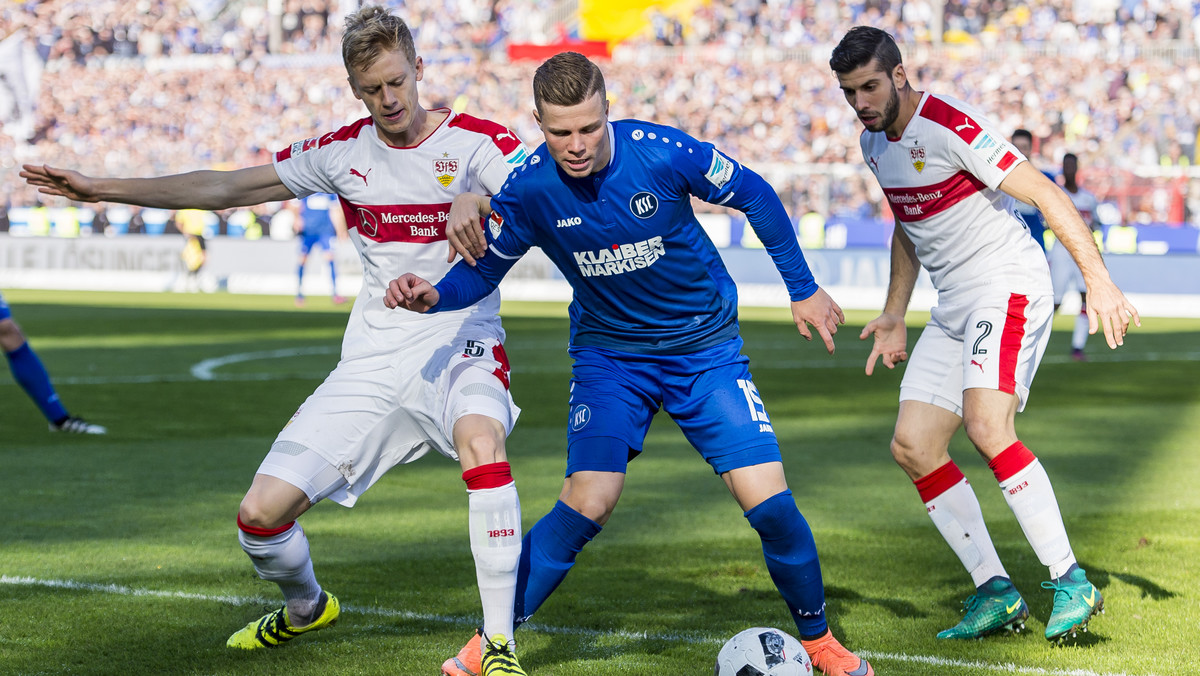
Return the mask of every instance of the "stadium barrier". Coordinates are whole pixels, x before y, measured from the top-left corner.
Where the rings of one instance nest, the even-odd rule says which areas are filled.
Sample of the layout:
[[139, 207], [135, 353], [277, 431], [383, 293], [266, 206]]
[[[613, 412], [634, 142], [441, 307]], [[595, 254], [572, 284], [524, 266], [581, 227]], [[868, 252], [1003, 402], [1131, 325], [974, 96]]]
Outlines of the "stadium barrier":
[[[0, 288], [23, 288], [59, 290], [177, 291], [187, 287], [180, 256], [184, 239], [179, 235], [69, 238], [45, 237], [17, 237], [0, 233]], [[201, 287], [208, 291], [288, 295], [296, 294], [297, 243], [265, 239], [253, 241], [218, 236], [208, 243], [208, 261], [202, 272]], [[1200, 317], [1200, 255], [1107, 255], [1106, 262], [1113, 277], [1145, 316]], [[884, 248], [807, 249], [806, 257], [817, 279], [845, 309], [878, 309], [883, 306], [888, 280], [891, 253]], [[747, 306], [787, 307], [788, 296], [767, 253], [760, 248], [733, 247], [721, 249], [721, 254], [738, 286], [740, 303]], [[539, 249], [533, 249], [513, 268], [500, 289], [509, 300], [569, 301], [572, 292], [564, 279]], [[341, 295], [355, 296], [362, 282], [361, 264], [352, 244], [338, 241], [335, 249]], [[323, 264], [310, 260], [310, 269], [305, 276], [305, 295], [316, 296], [333, 293]], [[925, 311], [937, 300], [927, 275], [921, 272], [911, 308]], [[1070, 312], [1078, 308], [1078, 296], [1069, 294], [1062, 310]]]

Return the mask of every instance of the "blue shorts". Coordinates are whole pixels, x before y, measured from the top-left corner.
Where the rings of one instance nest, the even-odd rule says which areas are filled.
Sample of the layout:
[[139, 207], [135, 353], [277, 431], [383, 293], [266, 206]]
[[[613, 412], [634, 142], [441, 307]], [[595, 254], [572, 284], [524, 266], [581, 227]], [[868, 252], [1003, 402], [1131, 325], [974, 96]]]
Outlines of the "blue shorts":
[[9, 307], [5, 301], [2, 294], [0, 294], [0, 320], [10, 319], [12, 315]]
[[691, 444], [719, 475], [740, 467], [781, 460], [778, 442], [762, 402], [751, 379], [747, 357], [741, 354], [742, 340], [738, 337], [716, 346], [686, 355], [654, 355], [629, 353], [594, 347], [575, 347], [570, 350], [573, 361], [568, 428], [568, 448], [567, 477], [578, 471], [625, 472], [628, 462], [640, 452], [653, 417], [661, 407], [673, 418]]
[[300, 255], [307, 256], [316, 244], [326, 251], [330, 251], [333, 235], [328, 233], [317, 233], [315, 234], [304, 234], [301, 236], [300, 249]]

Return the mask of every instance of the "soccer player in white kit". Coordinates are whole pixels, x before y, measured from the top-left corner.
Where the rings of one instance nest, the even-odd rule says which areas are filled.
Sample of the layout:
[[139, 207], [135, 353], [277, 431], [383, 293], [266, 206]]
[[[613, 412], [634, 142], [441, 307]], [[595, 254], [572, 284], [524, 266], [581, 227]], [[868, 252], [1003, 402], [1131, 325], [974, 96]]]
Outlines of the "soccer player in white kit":
[[[1047, 260], [1013, 211], [1013, 197], [1039, 207], [1054, 235], [1079, 264], [1088, 286], [1090, 330], [1102, 324], [1110, 348], [1122, 344], [1130, 319], [1140, 324], [1136, 311], [1112, 282], [1088, 230], [1063, 192], [1039, 172], [979, 113], [960, 101], [913, 90], [894, 40], [883, 30], [861, 26], [848, 31], [829, 60], [846, 99], [866, 128], [860, 140], [864, 159], [876, 176], [895, 214], [890, 282], [883, 314], [867, 324], [860, 338], [875, 337], [865, 370], [869, 377], [879, 356], [888, 368], [910, 359], [901, 384], [899, 413], [891, 446], [892, 455], [913, 481], [932, 520], [972, 577], [978, 590], [965, 601], [961, 623], [938, 634], [940, 638], [974, 638], [1023, 625], [1029, 609], [1003, 567], [988, 534], [975, 493], [947, 452], [951, 437], [961, 425], [993, 471], [1007, 501], [1040, 561], [1049, 568], [1054, 600], [1045, 635], [1055, 641], [1084, 627], [1104, 601], [1075, 560], [1049, 479], [1037, 459], [1015, 434], [1015, 413], [1023, 407], [1049, 335], [1053, 301]], [[904, 319], [920, 266], [925, 266], [938, 293], [938, 302], [909, 359]]]
[[435, 451], [460, 461], [469, 495], [469, 532], [483, 606], [485, 632], [511, 637], [516, 574], [522, 536], [518, 497], [505, 454], [505, 439], [519, 412], [510, 398], [497, 293], [462, 311], [428, 316], [387, 310], [383, 302], [389, 280], [414, 267], [437, 279], [448, 270], [455, 254], [447, 255], [447, 216], [454, 196], [465, 191], [492, 194], [502, 186], [510, 170], [527, 156], [522, 142], [504, 126], [442, 109], [426, 110], [419, 104], [417, 85], [425, 73], [406, 24], [380, 7], [366, 7], [347, 19], [342, 49], [351, 87], [371, 115], [321, 137], [298, 141], [275, 155], [273, 163], [234, 171], [204, 171], [147, 179], [101, 179], [49, 167], [26, 165], [21, 175], [42, 192], [80, 201], [115, 201], [164, 208], [222, 209], [325, 192], [338, 194], [351, 237], [363, 260], [364, 280], [347, 324], [340, 362], [281, 431], [259, 469], [238, 511], [239, 540], [261, 578], [278, 583], [287, 603], [230, 636], [228, 646], [246, 649], [275, 646], [301, 634], [335, 623], [340, 603], [316, 581], [307, 539], [296, 518], [325, 497], [349, 507], [388, 469]]
[[[1053, 289], [1054, 307], [1056, 313], [1068, 291], [1079, 292], [1082, 305], [1076, 317], [1071, 339], [1072, 357], [1075, 361], [1086, 361], [1085, 350], [1088, 333], [1087, 302], [1087, 288], [1081, 271], [1065, 247], [1051, 246], [1048, 256]], [[1078, 157], [1071, 153], [1066, 153], [1062, 161], [1063, 188], [1083, 220], [1094, 233], [1098, 229], [1097, 214], [1098, 200], [1094, 194], [1080, 187], [1077, 182]]]

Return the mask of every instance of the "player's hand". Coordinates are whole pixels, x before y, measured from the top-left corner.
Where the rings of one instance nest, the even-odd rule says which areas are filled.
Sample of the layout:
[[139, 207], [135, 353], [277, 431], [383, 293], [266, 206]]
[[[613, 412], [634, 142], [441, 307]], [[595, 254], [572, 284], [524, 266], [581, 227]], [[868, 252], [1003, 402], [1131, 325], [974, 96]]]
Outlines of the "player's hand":
[[829, 354], [833, 354], [835, 350], [833, 335], [837, 333], [837, 327], [845, 321], [843, 312], [836, 302], [822, 289], [818, 288], [815, 294], [804, 300], [791, 302], [791, 306], [793, 318], [801, 335], [807, 340], [812, 341], [812, 336], [808, 324], [814, 326], [823, 340]]
[[63, 197], [74, 201], [85, 202], [95, 202], [100, 200], [95, 186], [96, 180], [75, 171], [60, 169], [44, 165], [27, 165], [22, 165], [22, 169], [18, 174], [29, 184], [37, 188], [39, 193]]
[[1127, 299], [1117, 286], [1109, 278], [1098, 282], [1094, 280], [1087, 285], [1086, 300], [1086, 309], [1089, 325], [1089, 334], [1095, 334], [1102, 327], [1107, 344], [1112, 350], [1122, 345], [1131, 319], [1136, 326], [1141, 327], [1140, 317], [1136, 309]]
[[401, 308], [420, 313], [426, 312], [438, 302], [440, 295], [433, 285], [417, 275], [411, 273], [407, 273], [389, 282], [384, 300], [385, 306], [391, 309]]
[[907, 360], [908, 356], [906, 349], [906, 328], [903, 317], [885, 313], [869, 322], [860, 334], [860, 341], [874, 335], [874, 343], [866, 364], [865, 372], [867, 376], [872, 376], [877, 359], [881, 356], [884, 365], [889, 369], [894, 369], [898, 363]]
[[474, 266], [477, 259], [485, 255], [487, 247], [486, 237], [481, 226], [480, 206], [477, 200], [479, 196], [469, 193], [464, 193], [457, 196], [452, 203], [446, 227], [446, 234], [449, 245], [447, 262], [453, 262], [456, 255], [460, 255], [470, 265]]

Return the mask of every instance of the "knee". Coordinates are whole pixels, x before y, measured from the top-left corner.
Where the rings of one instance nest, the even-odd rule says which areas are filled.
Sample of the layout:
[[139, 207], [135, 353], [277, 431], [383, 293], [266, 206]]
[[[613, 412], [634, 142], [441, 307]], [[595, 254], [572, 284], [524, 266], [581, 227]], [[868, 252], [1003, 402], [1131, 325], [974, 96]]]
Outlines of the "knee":
[[460, 443], [457, 450], [464, 465], [478, 466], [505, 461], [503, 438], [489, 432], [471, 434]]
[[890, 447], [892, 457], [898, 465], [911, 475], [923, 464], [923, 456], [919, 446], [911, 436], [898, 431], [892, 439]]
[[981, 453], [990, 448], [1006, 446], [1005, 441], [1008, 437], [1008, 425], [989, 416], [966, 414], [964, 418], [964, 428], [969, 440]]
[[17, 324], [11, 318], [0, 320], [0, 347], [3, 347], [5, 352], [11, 352], [16, 350], [22, 346], [25, 342], [25, 337]]
[[240, 524], [254, 529], [271, 530], [277, 529], [295, 519], [285, 507], [273, 502], [260, 493], [250, 490], [243, 499], [239, 507], [238, 516]]
[[599, 492], [587, 490], [581, 490], [577, 486], [575, 489], [565, 488], [559, 499], [580, 514], [602, 526], [606, 524], [615, 508], [619, 494], [613, 496], [607, 492]]

